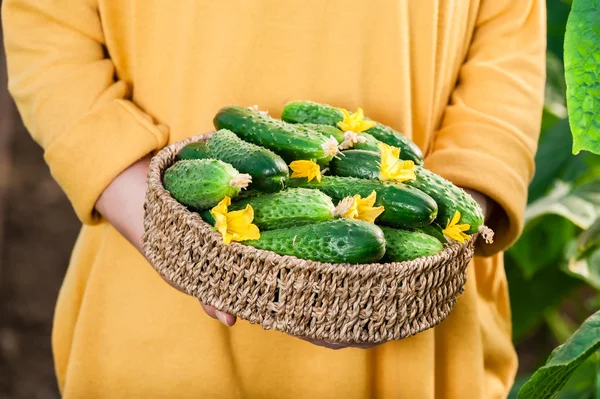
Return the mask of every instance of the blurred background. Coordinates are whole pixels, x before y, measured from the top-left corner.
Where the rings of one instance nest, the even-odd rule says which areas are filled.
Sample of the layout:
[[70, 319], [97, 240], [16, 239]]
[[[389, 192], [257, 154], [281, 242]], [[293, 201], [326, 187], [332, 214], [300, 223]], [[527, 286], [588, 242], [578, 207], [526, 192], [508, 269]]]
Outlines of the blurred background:
[[[505, 256], [513, 311], [514, 339], [519, 354], [520, 366], [514, 391], [540, 366], [544, 364], [551, 350], [568, 338], [584, 319], [600, 307], [600, 250], [582, 257], [576, 250], [582, 234], [600, 214], [600, 157], [584, 152], [575, 157], [571, 153], [572, 140], [567, 119], [562, 51], [566, 23], [570, 6], [569, 0], [547, 0], [548, 14], [548, 48], [546, 106], [536, 163], [537, 171], [530, 188], [530, 201], [525, 232], [517, 244]], [[54, 305], [78, 230], [79, 224], [66, 198], [51, 177], [43, 160], [43, 153], [26, 132], [6, 90], [6, 70], [3, 48], [0, 66], [0, 399], [58, 398], [52, 359], [50, 336]], [[587, 360], [578, 370], [558, 397], [580, 399], [593, 398], [600, 370], [597, 355]]]

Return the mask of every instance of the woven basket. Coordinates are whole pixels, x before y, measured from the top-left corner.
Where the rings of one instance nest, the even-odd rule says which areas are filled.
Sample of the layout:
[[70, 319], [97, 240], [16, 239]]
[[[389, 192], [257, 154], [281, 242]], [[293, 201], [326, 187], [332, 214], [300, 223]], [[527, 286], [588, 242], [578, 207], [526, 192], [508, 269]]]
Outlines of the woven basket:
[[173, 199], [162, 185], [162, 172], [174, 163], [177, 154], [188, 143], [205, 140], [209, 135], [190, 138], [164, 148], [152, 160], [148, 175], [148, 188], [146, 200], [143, 243], [145, 255], [160, 274], [174, 285], [206, 304], [268, 329], [278, 330], [295, 336], [341, 343], [377, 343], [409, 337], [432, 327], [441, 322], [450, 312], [464, 288], [467, 265], [473, 256], [475, 237], [463, 245], [458, 243], [446, 248], [439, 255], [398, 263], [353, 265], [320, 263], [277, 254], [236, 243], [224, 245], [220, 234], [216, 232], [195, 213]]

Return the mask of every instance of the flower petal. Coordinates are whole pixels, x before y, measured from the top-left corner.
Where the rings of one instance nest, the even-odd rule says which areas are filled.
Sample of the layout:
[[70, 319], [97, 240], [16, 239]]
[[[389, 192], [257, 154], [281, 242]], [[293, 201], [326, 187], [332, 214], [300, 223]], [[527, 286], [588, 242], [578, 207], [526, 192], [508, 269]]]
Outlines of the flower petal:
[[321, 181], [321, 173], [319, 165], [312, 161], [304, 160], [297, 160], [299, 161], [294, 161], [289, 165], [293, 172], [291, 176], [292, 178], [296, 178], [307, 177], [309, 183], [316, 177], [319, 182]]
[[449, 223], [448, 223], [447, 227], [456, 225], [460, 220], [461, 216], [461, 213], [457, 210], [453, 216], [453, 217]]

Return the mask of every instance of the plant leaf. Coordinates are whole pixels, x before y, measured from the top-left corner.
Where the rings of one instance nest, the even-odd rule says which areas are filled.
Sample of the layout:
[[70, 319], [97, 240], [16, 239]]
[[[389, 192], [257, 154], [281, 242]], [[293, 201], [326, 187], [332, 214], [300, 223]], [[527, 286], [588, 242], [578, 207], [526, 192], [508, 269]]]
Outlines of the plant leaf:
[[561, 182], [546, 196], [530, 204], [527, 208], [525, 215], [526, 223], [544, 214], [556, 214], [566, 218], [582, 229], [587, 229], [600, 215], [600, 179], [596, 179], [573, 189], [570, 184]]
[[546, 214], [534, 219], [528, 223], [523, 233], [518, 240], [508, 251], [514, 258], [516, 263], [521, 269], [525, 278], [530, 279], [540, 270], [546, 267], [551, 267], [555, 268], [565, 260], [565, 248], [576, 238], [577, 229], [570, 221], [558, 215], [550, 214]]
[[600, 46], [600, 28], [597, 22], [600, 18], [600, 0], [574, 0], [567, 23], [566, 29], [564, 50], [565, 68], [565, 76], [567, 84], [567, 104], [570, 123], [574, 138], [572, 152], [576, 154], [584, 150], [600, 154], [600, 66], [600, 54], [598, 50]]
[[543, 321], [545, 313], [559, 305], [564, 299], [578, 287], [584, 284], [581, 281], [566, 274], [557, 267], [547, 267], [539, 271], [530, 279], [525, 279], [521, 270], [516, 264], [512, 254], [508, 253], [505, 259], [511, 309], [513, 341], [518, 342], [523, 339], [537, 326]]
[[596, 362], [597, 355], [592, 355], [587, 359], [578, 367], [576, 369], [573, 374], [568, 380], [565, 386], [561, 390], [557, 397], [559, 399], [595, 399], [596, 366], [597, 360]]
[[554, 350], [547, 361], [546, 365], [537, 370], [520, 391], [518, 397], [520, 399], [527, 399], [531, 398], [542, 399], [554, 397], [566, 383], [577, 367], [600, 348], [600, 311], [588, 318], [580, 327], [565, 343]]
[[589, 229], [580, 234], [581, 235], [568, 246], [567, 253], [569, 260], [567, 267], [567, 271], [571, 274], [585, 281], [592, 286], [600, 290], [600, 219], [599, 217]]
[[529, 187], [529, 197], [530, 201], [534, 201], [546, 193], [565, 164], [574, 158], [571, 153], [570, 148], [572, 145], [572, 137], [570, 131], [569, 124], [567, 118], [559, 120], [543, 134], [540, 138], [537, 151], [535, 157], [535, 175]]

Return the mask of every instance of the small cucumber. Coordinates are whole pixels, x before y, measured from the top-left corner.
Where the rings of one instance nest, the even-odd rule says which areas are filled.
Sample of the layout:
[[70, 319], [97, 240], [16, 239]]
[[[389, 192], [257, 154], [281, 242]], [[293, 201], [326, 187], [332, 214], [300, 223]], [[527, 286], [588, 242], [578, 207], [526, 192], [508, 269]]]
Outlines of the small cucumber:
[[[297, 226], [329, 220], [333, 218], [335, 206], [329, 197], [320, 191], [301, 188], [292, 188], [277, 193], [263, 194], [232, 203], [229, 207], [229, 211], [243, 209], [249, 204], [254, 210], [254, 224], [258, 226], [261, 231]], [[202, 212], [202, 218], [209, 223], [214, 225], [215, 221], [210, 212]]]
[[[432, 197], [438, 205], [439, 212], [435, 221], [442, 226], [446, 226], [457, 210], [461, 213], [460, 223], [470, 224], [467, 234], [476, 233], [484, 222], [482, 210], [475, 200], [463, 190], [447, 180], [421, 166], [415, 166], [416, 180], [404, 181], [404, 184], [417, 188]], [[380, 155], [369, 151], [349, 150], [342, 152], [341, 156], [335, 158], [329, 165], [333, 175], [370, 179], [379, 179]]]
[[441, 226], [434, 222], [434, 223], [414, 229], [414, 230], [419, 231], [430, 236], [434, 237], [439, 240], [442, 244], [444, 244], [448, 242], [443, 233]]
[[273, 192], [282, 190], [289, 176], [289, 171], [287, 165], [283, 159], [271, 151], [251, 143], [246, 142], [230, 131], [224, 129], [214, 133], [206, 142], [193, 143], [184, 147], [178, 155], [179, 159], [199, 159], [214, 158], [230, 164], [240, 172], [251, 174], [253, 183], [248, 188], [266, 192]]
[[382, 226], [381, 229], [383, 231], [386, 241], [386, 252], [382, 261], [391, 262], [399, 262], [413, 260], [421, 257], [434, 255], [440, 253], [443, 249], [442, 243], [436, 238], [419, 231], [400, 230]]
[[331, 263], [373, 263], [379, 261], [385, 253], [385, 241], [383, 233], [379, 227], [371, 223], [352, 219], [337, 219], [329, 221], [282, 229], [261, 232], [261, 237], [257, 240], [244, 241], [243, 244], [252, 246], [259, 249], [272, 251], [281, 255], [288, 255], [303, 259]]
[[227, 196], [234, 198], [249, 184], [251, 177], [246, 174], [240, 174], [233, 166], [219, 160], [207, 159], [200, 160], [179, 160], [165, 171], [163, 181], [165, 189], [178, 201], [187, 206], [200, 210], [213, 207]]
[[[309, 101], [296, 101], [287, 104], [283, 109], [281, 118], [285, 121], [292, 123], [309, 123], [326, 124], [337, 127], [337, 123], [343, 120], [343, 115], [340, 109], [326, 104], [322, 104]], [[423, 154], [417, 145], [405, 136], [388, 126], [378, 123], [373, 127], [365, 131], [376, 139], [389, 145], [400, 148], [401, 152], [401, 159], [406, 160], [412, 160], [415, 164], [419, 165], [423, 163]]]
[[437, 214], [437, 205], [431, 197], [419, 190], [400, 183], [384, 182], [377, 180], [360, 179], [349, 177], [323, 176], [320, 183], [315, 180], [308, 182], [306, 178], [296, 178], [288, 180], [288, 186], [301, 187], [320, 190], [337, 202], [348, 196], [353, 196], [357, 194], [364, 198], [368, 196], [375, 190], [376, 198], [375, 206], [382, 206], [386, 209], [378, 218], [376, 222], [394, 227], [417, 227], [429, 224], [434, 220]]
[[347, 151], [342, 151], [340, 155], [336, 157], [330, 162], [329, 167], [332, 174], [336, 176], [361, 178], [362, 179], [379, 179], [380, 169], [380, 154], [372, 151], [360, 150], [345, 150]]
[[283, 157], [285, 161], [289, 163], [295, 160], [313, 160], [321, 164], [327, 164], [338, 151], [336, 140], [332, 140], [313, 130], [306, 128], [300, 129], [293, 125], [249, 109], [238, 106], [229, 106], [221, 109], [215, 117], [213, 123], [217, 129], [228, 129], [244, 140], [271, 150]]

